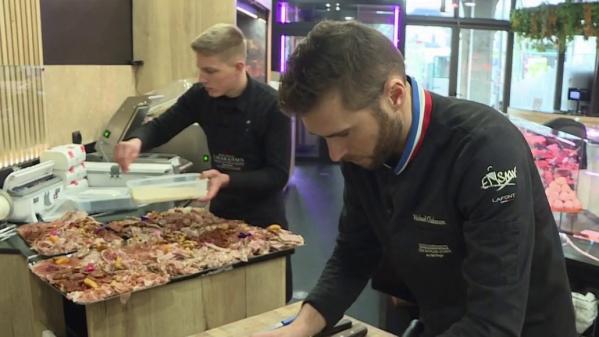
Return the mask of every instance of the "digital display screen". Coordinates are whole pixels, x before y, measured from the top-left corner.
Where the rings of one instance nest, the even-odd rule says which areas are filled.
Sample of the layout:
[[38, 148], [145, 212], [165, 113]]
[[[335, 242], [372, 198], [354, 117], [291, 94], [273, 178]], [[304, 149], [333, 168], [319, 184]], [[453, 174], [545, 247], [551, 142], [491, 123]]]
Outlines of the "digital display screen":
[[585, 102], [590, 100], [590, 92], [588, 89], [574, 88], [569, 88], [568, 91], [568, 99], [574, 101], [581, 101]]

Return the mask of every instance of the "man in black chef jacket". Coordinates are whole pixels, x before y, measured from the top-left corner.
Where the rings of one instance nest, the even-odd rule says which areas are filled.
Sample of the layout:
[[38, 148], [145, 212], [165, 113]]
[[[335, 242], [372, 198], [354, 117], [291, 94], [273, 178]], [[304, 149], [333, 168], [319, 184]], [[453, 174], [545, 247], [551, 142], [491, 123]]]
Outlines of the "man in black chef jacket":
[[280, 112], [276, 90], [251, 78], [246, 72], [246, 42], [243, 34], [236, 26], [225, 24], [216, 24], [205, 31], [190, 44], [196, 55], [197, 66], [199, 70], [199, 82], [182, 95], [172, 107], [157, 118], [135, 130], [129, 139], [117, 145], [115, 151], [115, 159], [124, 171], [138, 158], [140, 152], [162, 145], [193, 123], [199, 123], [205, 132], [211, 154], [213, 169], [202, 173], [203, 177], [209, 178], [209, 192], [204, 201], [211, 200], [210, 209], [215, 215], [229, 219], [240, 219], [250, 224], [263, 227], [273, 224], [278, 224], [286, 228], [287, 224], [282, 193], [288, 180], [291, 160], [290, 119]]
[[296, 320], [289, 326], [256, 336], [265, 337], [307, 337], [338, 321], [360, 293], [375, 270], [385, 261], [385, 278], [394, 280], [394, 286], [384, 289], [416, 304], [423, 327], [422, 337], [576, 337], [572, 300], [558, 232], [529, 148], [519, 131], [500, 113], [482, 104], [437, 95], [426, 90], [413, 78], [406, 76], [402, 55], [385, 36], [373, 29], [355, 22], [321, 22], [298, 46], [289, 59], [279, 92], [283, 111], [299, 115], [308, 130], [326, 139], [331, 159], [341, 162], [345, 180], [344, 203], [336, 246], [316, 286], [308, 296]]
[[115, 159], [125, 171], [141, 152], [162, 145], [193, 123], [199, 123], [205, 132], [212, 157], [213, 170], [203, 172], [203, 176], [210, 179], [207, 200], [211, 200], [211, 212], [224, 218], [244, 220], [250, 224], [264, 227], [273, 224], [287, 225], [282, 195], [282, 191], [288, 180], [290, 165], [290, 119], [279, 111], [276, 90], [251, 78], [246, 72], [246, 43], [242, 32], [234, 25], [218, 24], [206, 30], [191, 45], [196, 54], [197, 66], [199, 70], [199, 82], [182, 95], [170, 109], [155, 119], [134, 131], [129, 140], [119, 143], [115, 150]]

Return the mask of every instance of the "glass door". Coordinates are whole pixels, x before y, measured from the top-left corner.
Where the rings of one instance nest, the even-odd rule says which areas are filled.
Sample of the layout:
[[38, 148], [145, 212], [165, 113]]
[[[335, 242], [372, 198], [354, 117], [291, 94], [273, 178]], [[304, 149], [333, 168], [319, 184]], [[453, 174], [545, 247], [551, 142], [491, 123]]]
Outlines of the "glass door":
[[507, 32], [503, 31], [467, 29], [460, 29], [460, 45], [458, 58], [457, 97], [474, 101], [491, 106], [499, 110], [502, 108], [505, 68], [507, 49]]
[[406, 28], [405, 56], [406, 72], [409, 76], [413, 76], [416, 80], [428, 90], [438, 94], [447, 96], [449, 94], [450, 66], [452, 32], [451, 28], [430, 26], [408, 25]]

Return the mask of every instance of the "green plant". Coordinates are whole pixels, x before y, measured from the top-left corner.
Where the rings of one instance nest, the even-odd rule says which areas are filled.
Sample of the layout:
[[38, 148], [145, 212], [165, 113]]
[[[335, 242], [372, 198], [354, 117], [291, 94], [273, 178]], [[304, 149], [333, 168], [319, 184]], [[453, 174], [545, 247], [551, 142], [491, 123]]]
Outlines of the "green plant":
[[549, 5], [545, 4], [532, 8], [526, 8], [515, 10], [511, 16], [511, 26], [513, 31], [533, 41], [537, 41], [539, 45], [546, 45], [547, 41], [556, 45], [560, 51], [564, 51], [567, 43], [572, 40], [575, 36], [580, 35], [586, 38], [594, 36], [599, 38], [599, 2], [591, 3], [573, 3], [572, 0], [568, 0], [564, 3], [556, 5]]

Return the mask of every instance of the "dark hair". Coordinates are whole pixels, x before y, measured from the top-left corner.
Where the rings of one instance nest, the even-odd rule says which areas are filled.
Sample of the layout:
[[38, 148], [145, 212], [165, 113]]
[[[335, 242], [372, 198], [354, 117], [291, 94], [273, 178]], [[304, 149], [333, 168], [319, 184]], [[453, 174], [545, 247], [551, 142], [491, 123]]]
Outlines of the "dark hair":
[[304, 40], [299, 44], [290, 57], [287, 64], [287, 71], [282, 75], [279, 93], [282, 110], [288, 113], [305, 114], [313, 108], [323, 96], [335, 90], [340, 93], [344, 107], [351, 110], [363, 109], [373, 104], [381, 94], [390, 75], [395, 74], [405, 78], [405, 67], [403, 57], [399, 51], [388, 38], [378, 31], [363, 24], [354, 21], [346, 22], [323, 21], [316, 25]]

